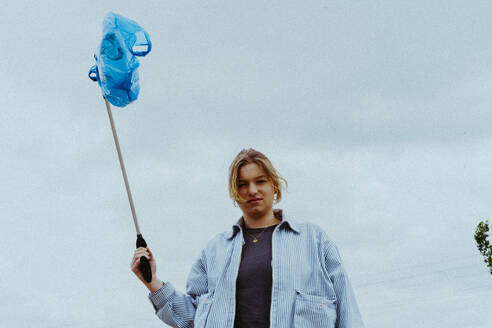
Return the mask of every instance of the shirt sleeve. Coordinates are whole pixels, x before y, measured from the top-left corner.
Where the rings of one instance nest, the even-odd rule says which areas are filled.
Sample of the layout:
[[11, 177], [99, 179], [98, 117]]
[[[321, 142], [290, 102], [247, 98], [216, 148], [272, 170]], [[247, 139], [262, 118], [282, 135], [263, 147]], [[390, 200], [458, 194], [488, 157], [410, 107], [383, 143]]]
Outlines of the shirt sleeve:
[[167, 282], [158, 290], [148, 295], [150, 301], [154, 307], [157, 316], [165, 323], [173, 327], [184, 328], [189, 328], [193, 327], [195, 312], [201, 295], [207, 293], [208, 289], [208, 282], [204, 252], [202, 252], [201, 256], [196, 260], [192, 267], [187, 280], [187, 292], [183, 293], [175, 289], [171, 283]]
[[325, 237], [323, 241], [324, 264], [334, 288], [337, 299], [337, 318], [335, 328], [363, 328], [364, 326], [355, 296], [348, 277], [343, 265], [337, 246]]

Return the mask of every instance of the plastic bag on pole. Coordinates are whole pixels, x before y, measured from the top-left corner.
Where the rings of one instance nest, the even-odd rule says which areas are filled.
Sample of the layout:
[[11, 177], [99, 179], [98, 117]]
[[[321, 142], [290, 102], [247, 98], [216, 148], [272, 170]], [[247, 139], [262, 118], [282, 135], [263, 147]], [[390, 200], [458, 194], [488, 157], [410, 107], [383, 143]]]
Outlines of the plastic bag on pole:
[[94, 56], [97, 63], [89, 71], [89, 76], [93, 81], [97, 81], [101, 88], [104, 96], [111, 104], [119, 107], [123, 107], [137, 99], [140, 90], [138, 72], [139, 62], [136, 56], [145, 56], [151, 51], [152, 45], [148, 33], [135, 22], [116, 13], [110, 12], [105, 17], [103, 23], [103, 39], [97, 52]]

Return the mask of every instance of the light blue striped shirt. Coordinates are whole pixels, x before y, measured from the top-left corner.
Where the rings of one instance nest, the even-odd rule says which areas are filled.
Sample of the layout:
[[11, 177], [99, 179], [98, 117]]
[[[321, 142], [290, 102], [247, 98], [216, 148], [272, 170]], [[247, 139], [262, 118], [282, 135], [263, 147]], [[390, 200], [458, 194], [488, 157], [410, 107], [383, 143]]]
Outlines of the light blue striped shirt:
[[[358, 328], [364, 326], [353, 291], [336, 246], [321, 228], [313, 223], [297, 222], [283, 214], [281, 223], [275, 228], [272, 237], [272, 294], [270, 314], [270, 328], [300, 327], [305, 328], [315, 327]], [[241, 259], [241, 252], [244, 241], [240, 219], [233, 227], [231, 231], [221, 233], [207, 243], [200, 256], [193, 265], [187, 281], [186, 294], [177, 291], [171, 283], [167, 282], [158, 290], [148, 295], [154, 307], [157, 315], [163, 322], [173, 327], [218, 328], [232, 328], [234, 324], [236, 280]]]

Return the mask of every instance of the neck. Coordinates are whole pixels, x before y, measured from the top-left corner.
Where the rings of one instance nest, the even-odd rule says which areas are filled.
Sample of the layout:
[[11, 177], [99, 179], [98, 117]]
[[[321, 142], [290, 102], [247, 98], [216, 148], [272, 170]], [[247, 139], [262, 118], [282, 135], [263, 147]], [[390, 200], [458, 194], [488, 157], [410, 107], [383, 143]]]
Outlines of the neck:
[[272, 209], [271, 211], [262, 216], [254, 217], [243, 214], [243, 216], [246, 227], [251, 228], [262, 228], [266, 227], [271, 226], [280, 222], [280, 220], [275, 217]]

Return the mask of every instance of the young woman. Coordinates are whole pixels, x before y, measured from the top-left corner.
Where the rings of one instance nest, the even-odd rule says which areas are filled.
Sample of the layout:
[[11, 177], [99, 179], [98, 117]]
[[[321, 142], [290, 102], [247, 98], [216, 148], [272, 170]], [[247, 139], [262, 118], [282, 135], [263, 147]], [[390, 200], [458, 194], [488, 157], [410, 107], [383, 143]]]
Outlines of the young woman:
[[[364, 327], [355, 297], [336, 246], [316, 224], [296, 222], [278, 209], [273, 209], [273, 204], [281, 201], [283, 186], [287, 181], [278, 174], [266, 155], [253, 149], [243, 149], [232, 162], [229, 172], [229, 195], [244, 213], [231, 230], [218, 235], [207, 244], [193, 265], [187, 281], [186, 293], [178, 292], [170, 282], [163, 283], [156, 275], [156, 262], [149, 248], [138, 248], [135, 252], [130, 268], [150, 291], [149, 296], [159, 318], [171, 327], [189, 327], [202, 328], [209, 327], [240, 328], [337, 327], [355, 328]], [[144, 256], [150, 261], [153, 280], [147, 284], [138, 268], [140, 256]]]

